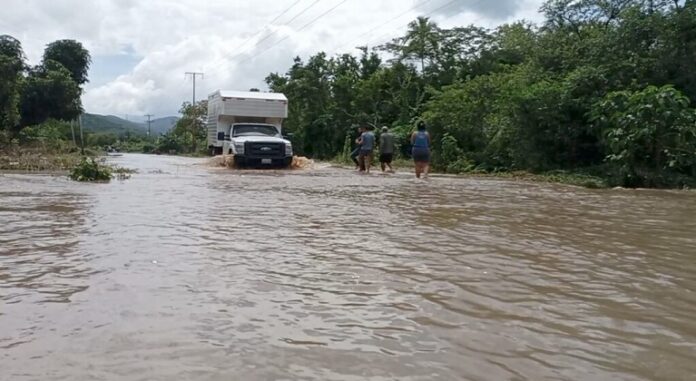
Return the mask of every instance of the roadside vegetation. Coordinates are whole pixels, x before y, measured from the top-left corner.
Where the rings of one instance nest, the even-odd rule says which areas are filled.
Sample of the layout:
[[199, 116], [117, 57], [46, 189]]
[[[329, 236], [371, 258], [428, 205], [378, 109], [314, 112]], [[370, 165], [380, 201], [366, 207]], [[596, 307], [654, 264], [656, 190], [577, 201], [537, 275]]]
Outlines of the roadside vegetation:
[[434, 142], [433, 166], [440, 172], [502, 175], [527, 173], [532, 177], [592, 186], [675, 187], [695, 186], [696, 180], [696, 79], [696, 1], [624, 0], [549, 0], [541, 7], [546, 20], [540, 26], [521, 21], [489, 30], [472, 25], [445, 29], [425, 17], [411, 22], [403, 36], [371, 50], [364, 46], [359, 56], [347, 54], [331, 57], [320, 51], [306, 61], [296, 58], [286, 74], [272, 73], [265, 80], [271, 89], [288, 95], [290, 112], [284, 127], [292, 133], [296, 152], [316, 158], [346, 160], [357, 125], [389, 126], [400, 138], [402, 157], [409, 157], [408, 137], [416, 120], [426, 119]]
[[40, 63], [34, 66], [28, 65], [20, 41], [9, 35], [0, 35], [0, 170], [69, 170], [81, 162], [81, 155], [94, 156], [108, 149], [123, 152], [186, 154], [204, 151], [204, 125], [202, 117], [205, 113], [205, 102], [193, 106], [185, 103], [181, 111], [184, 116], [170, 132], [156, 137], [127, 131], [117, 134], [112, 132], [94, 133], [80, 128], [81, 118], [84, 112], [81, 101], [84, 84], [88, 82], [87, 74], [92, 58], [80, 42], [72, 40], [58, 40], [47, 45]]
[[131, 174], [136, 173], [136, 170], [109, 165], [94, 158], [82, 157], [79, 163], [72, 168], [68, 177], [75, 181], [88, 182], [108, 182], [115, 177], [119, 180], [124, 180], [130, 178]]
[[59, 40], [47, 45], [41, 63], [35, 66], [28, 66], [20, 42], [11, 36], [4, 35], [0, 37], [0, 169], [35, 170], [64, 170], [80, 161], [75, 141], [82, 136], [76, 131], [74, 122], [82, 111], [81, 101], [82, 87], [87, 81], [87, 72], [91, 58], [88, 52], [80, 43], [72, 40]]
[[[537, 25], [520, 20], [491, 30], [472, 25], [444, 29], [425, 16], [412, 21], [402, 36], [375, 48], [362, 47], [359, 55], [344, 54], [331, 57], [321, 51], [305, 61], [296, 57], [286, 74], [270, 73], [265, 80], [271, 90], [284, 93], [289, 99], [289, 117], [283, 126], [292, 136], [295, 153], [316, 159], [347, 161], [358, 125], [387, 126], [400, 138], [399, 160], [409, 160], [409, 136], [416, 121], [425, 119], [433, 138], [433, 168], [444, 173], [521, 177], [593, 186], [658, 187], [696, 187], [696, 61], [696, 0], [547, 0], [541, 8], [545, 21]], [[196, 155], [204, 154], [206, 101], [182, 104], [181, 118], [169, 132], [153, 138], [133, 133], [92, 133], [78, 129], [83, 110], [80, 99], [91, 60], [88, 51], [76, 40], [60, 40], [48, 44], [39, 65], [28, 66], [19, 40], [3, 34], [0, 38], [0, 169], [35, 170], [66, 170], [81, 162], [81, 153], [89, 156], [109, 148], [124, 152]]]
[[91, 182], [93, 181], [98, 182], [107, 182], [111, 180], [113, 176], [112, 168], [108, 166], [99, 164], [95, 159], [83, 157], [81, 161], [71, 171], [69, 175], [71, 179], [76, 181]]
[[157, 138], [155, 149], [157, 153], [180, 154], [194, 156], [206, 156], [208, 151], [207, 146], [206, 134], [207, 100], [197, 102], [194, 106], [189, 102], [184, 102], [180, 109], [180, 118], [172, 129], [168, 133], [164, 134]]

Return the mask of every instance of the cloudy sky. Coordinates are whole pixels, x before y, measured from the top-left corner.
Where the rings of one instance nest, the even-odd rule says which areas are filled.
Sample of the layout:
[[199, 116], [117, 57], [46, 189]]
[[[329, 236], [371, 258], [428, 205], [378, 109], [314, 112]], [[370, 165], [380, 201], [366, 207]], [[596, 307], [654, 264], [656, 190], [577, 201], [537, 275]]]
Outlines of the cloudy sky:
[[115, 115], [137, 119], [148, 112], [157, 116], [175, 115], [182, 102], [191, 99], [192, 81], [183, 74], [188, 71], [205, 72], [204, 78], [197, 81], [197, 100], [219, 88], [245, 90], [254, 87], [265, 89], [264, 79], [269, 72], [285, 72], [295, 56], [306, 57], [321, 50], [331, 54], [351, 52], [359, 45], [378, 45], [403, 32], [405, 25], [419, 15], [429, 16], [441, 26], [474, 24], [489, 27], [517, 19], [540, 21], [538, 10], [543, 0], [147, 0], [3, 0], [0, 22], [0, 34], [9, 34], [20, 40], [31, 65], [39, 62], [45, 44], [55, 40], [67, 38], [81, 41], [91, 53], [93, 60], [83, 102], [88, 112]]

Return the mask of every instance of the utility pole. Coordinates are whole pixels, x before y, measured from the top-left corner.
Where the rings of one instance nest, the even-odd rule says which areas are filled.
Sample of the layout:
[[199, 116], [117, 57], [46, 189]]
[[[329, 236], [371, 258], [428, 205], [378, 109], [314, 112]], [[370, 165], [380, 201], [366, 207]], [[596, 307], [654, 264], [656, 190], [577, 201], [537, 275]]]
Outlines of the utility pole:
[[83, 156], [85, 155], [84, 146], [84, 139], [82, 121], [82, 115], [81, 113], [78, 117], [78, 122], [80, 134], [81, 144], [81, 155]]
[[186, 76], [190, 75], [192, 78], [193, 89], [192, 94], [192, 106], [194, 106], [196, 101], [195, 91], [196, 89], [196, 77], [200, 75], [202, 79], [204, 75], [204, 73], [200, 72], [185, 72]]
[[77, 146], [75, 131], [75, 127], [76, 121], [71, 119], [70, 124], [72, 135], [72, 139], [75, 146], [76, 148]]
[[147, 123], [148, 127], [147, 132], [147, 136], [150, 137], [151, 133], [151, 117], [155, 115], [149, 114], [144, 115], [148, 118]]

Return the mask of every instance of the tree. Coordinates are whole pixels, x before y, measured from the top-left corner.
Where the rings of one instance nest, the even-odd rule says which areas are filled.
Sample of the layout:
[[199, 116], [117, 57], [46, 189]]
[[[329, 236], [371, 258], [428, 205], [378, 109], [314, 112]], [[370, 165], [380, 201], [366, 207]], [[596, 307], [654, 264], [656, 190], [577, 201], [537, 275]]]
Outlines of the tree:
[[439, 27], [427, 17], [418, 17], [417, 19], [409, 23], [407, 29], [405, 36], [397, 38], [381, 47], [380, 49], [396, 54], [399, 60], [416, 60], [420, 62], [421, 72], [425, 72], [426, 62], [426, 58], [431, 63], [436, 57], [441, 38], [441, 31]]
[[696, 168], [696, 110], [690, 108], [688, 98], [671, 86], [658, 87], [649, 86], [639, 92], [621, 91], [610, 93], [601, 101], [596, 104], [593, 110], [594, 119], [601, 128], [608, 150], [607, 161], [616, 164], [618, 178], [622, 185], [635, 186], [655, 186], [676, 185], [666, 175], [673, 173], [693, 173]]
[[369, 78], [373, 74], [381, 67], [382, 61], [378, 54], [373, 50], [368, 53], [368, 46], [359, 47], [359, 49], [362, 53], [360, 60], [360, 76], [362, 80]]
[[20, 87], [23, 72], [25, 68], [25, 58], [20, 42], [11, 36], [3, 35], [0, 38], [0, 131], [9, 131], [16, 127], [19, 122], [20, 115], [19, 111]]
[[[441, 28], [423, 16], [410, 23], [403, 35], [378, 48], [389, 60], [363, 46], [357, 56], [316, 54], [305, 63], [297, 57], [285, 74], [272, 73], [265, 79], [272, 90], [284, 93], [289, 99], [289, 115], [284, 127], [296, 133], [296, 151], [319, 158], [336, 157], [351, 150], [355, 124], [388, 125], [405, 137], [412, 130], [414, 120], [427, 119], [433, 138], [435, 166], [448, 171], [476, 170], [583, 171], [603, 175], [619, 172], [635, 159], [637, 164], [623, 173], [639, 172], [640, 182], [649, 185], [687, 183], [671, 179], [675, 176], [691, 176], [696, 184], [691, 116], [696, 99], [696, 71], [691, 69], [696, 59], [696, 0], [548, 0], [542, 8], [547, 20], [539, 26], [524, 21], [503, 25], [492, 31], [474, 26]], [[601, 128], [594, 118], [600, 104], [614, 113]], [[641, 129], [631, 121], [644, 104], [655, 113], [643, 116]], [[639, 132], [625, 140], [629, 130]], [[655, 143], [644, 136], [659, 136]], [[656, 161], [640, 162], [641, 156]]]
[[[205, 139], [206, 135], [206, 128], [205, 119], [207, 115], [207, 100], [202, 100], [193, 105], [188, 102], [184, 102], [179, 112], [182, 116], [177, 122], [172, 132], [173, 137], [179, 139], [188, 145], [189, 152], [193, 153], [197, 152], [199, 142]], [[168, 142], [173, 139], [167, 139]]]
[[80, 99], [81, 91], [77, 83], [72, 80], [70, 72], [60, 63], [49, 60], [40, 65], [31, 68], [26, 79], [21, 99], [21, 127], [39, 124], [50, 118], [61, 120], [72, 120], [78, 117], [82, 111]]
[[49, 44], [45, 49], [43, 57], [44, 62], [49, 61], [54, 61], [63, 65], [70, 73], [71, 77], [75, 83], [81, 86], [88, 82], [88, 72], [91, 61], [91, 56], [81, 43], [74, 40], [59, 40]]
[[425, 62], [426, 58], [432, 61], [435, 57], [440, 41], [440, 30], [436, 24], [432, 22], [426, 17], [418, 17], [416, 20], [409, 23], [407, 31], [403, 40], [405, 45], [403, 52], [404, 56], [416, 58], [421, 62], [421, 72], [425, 72]]

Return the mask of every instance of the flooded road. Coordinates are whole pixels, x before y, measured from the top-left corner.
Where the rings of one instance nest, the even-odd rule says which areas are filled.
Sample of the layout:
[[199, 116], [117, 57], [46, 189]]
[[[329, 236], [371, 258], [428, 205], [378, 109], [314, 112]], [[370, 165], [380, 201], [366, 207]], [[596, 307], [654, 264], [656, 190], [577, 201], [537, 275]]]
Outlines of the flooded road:
[[328, 168], [283, 172], [235, 171], [206, 165], [204, 159], [127, 155], [113, 161], [139, 171], [130, 180], [99, 184], [79, 184], [60, 176], [0, 174], [0, 380], [664, 380], [694, 380], [696, 376], [696, 194], [692, 192], [601, 190], [497, 180], [436, 177], [427, 182], [415, 181], [410, 174], [359, 176], [347, 170]]

